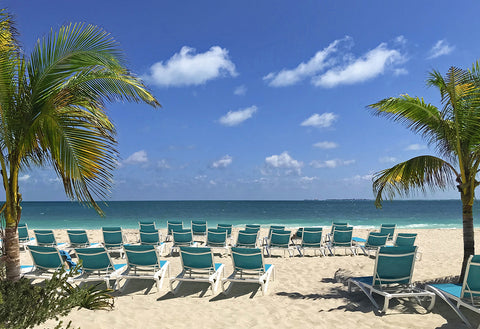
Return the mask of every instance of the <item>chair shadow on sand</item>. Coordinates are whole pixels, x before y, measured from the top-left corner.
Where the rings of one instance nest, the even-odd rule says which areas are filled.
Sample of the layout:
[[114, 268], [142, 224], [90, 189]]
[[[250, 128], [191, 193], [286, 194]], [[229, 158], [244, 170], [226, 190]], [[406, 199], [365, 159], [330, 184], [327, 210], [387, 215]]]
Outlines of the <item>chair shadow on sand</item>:
[[[382, 313], [375, 309], [370, 302], [361, 291], [356, 291], [349, 294], [346, 288], [348, 278], [353, 276], [353, 273], [347, 270], [339, 269], [335, 274], [335, 278], [325, 278], [321, 279], [321, 283], [342, 283], [343, 286], [337, 286], [330, 288], [326, 293], [312, 293], [306, 294], [298, 292], [287, 292], [285, 291], [277, 292], [276, 295], [293, 299], [299, 299], [317, 301], [324, 299], [340, 299], [345, 301], [345, 304], [326, 310], [319, 310], [319, 312], [328, 312], [340, 310], [340, 311], [369, 313], [372, 312], [377, 316], [385, 317], [400, 316], [403, 314], [418, 314], [421, 322], [421, 315], [427, 313], [426, 309], [420, 305], [413, 299], [392, 299], [388, 313]], [[444, 318], [447, 323], [437, 328], [444, 329], [450, 329], [467, 328], [463, 323], [445, 302], [437, 298], [434, 308], [431, 312]], [[439, 283], [455, 281], [458, 277], [446, 277], [422, 282], [415, 282], [416, 285], [423, 286], [430, 283]], [[480, 323], [480, 316], [468, 310], [464, 314], [470, 319], [474, 319], [472, 323]], [[380, 296], [374, 296], [380, 304], [384, 298]]]

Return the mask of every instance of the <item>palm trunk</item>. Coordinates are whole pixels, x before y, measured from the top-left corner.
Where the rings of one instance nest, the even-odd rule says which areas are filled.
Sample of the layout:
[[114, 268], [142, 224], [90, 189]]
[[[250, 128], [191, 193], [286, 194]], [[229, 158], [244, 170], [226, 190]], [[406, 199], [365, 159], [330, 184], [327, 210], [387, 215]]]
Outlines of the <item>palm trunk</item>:
[[6, 253], [4, 258], [6, 266], [6, 272], [7, 280], [16, 281], [20, 279], [20, 252], [18, 234], [17, 226], [12, 227], [8, 226], [5, 229], [5, 251]]
[[467, 264], [469, 257], [475, 253], [474, 246], [474, 236], [473, 213], [473, 199], [470, 203], [462, 197], [462, 202], [463, 224], [463, 236], [464, 254], [461, 272], [459, 282], [462, 283], [464, 279]]

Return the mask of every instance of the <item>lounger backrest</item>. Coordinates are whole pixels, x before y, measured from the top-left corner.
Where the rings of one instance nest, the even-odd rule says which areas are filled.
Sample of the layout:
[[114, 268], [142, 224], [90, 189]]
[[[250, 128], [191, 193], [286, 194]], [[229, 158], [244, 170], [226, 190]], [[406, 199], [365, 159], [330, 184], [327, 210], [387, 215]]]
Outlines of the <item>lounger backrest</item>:
[[42, 246], [53, 246], [57, 245], [57, 243], [54, 234], [52, 230], [34, 230], [35, 237], [37, 242], [37, 245]]
[[279, 230], [272, 230], [271, 236], [270, 239], [270, 247], [288, 248], [290, 241], [291, 231]]
[[90, 244], [89, 241], [87, 234], [85, 230], [67, 230], [67, 233], [70, 243], [71, 246], [85, 246]]
[[125, 245], [124, 248], [127, 258], [127, 262], [130, 267], [156, 267], [159, 263], [158, 255], [156, 250], [153, 245]]
[[171, 235], [173, 231], [176, 231], [183, 230], [183, 222], [181, 221], [167, 221], [167, 234], [170, 235]]
[[78, 257], [82, 262], [82, 269], [86, 271], [108, 271], [114, 268], [109, 255], [106, 249], [102, 247], [97, 247], [93, 248], [76, 248], [75, 251]]
[[156, 230], [152, 232], [153, 231], [145, 231], [141, 230], [139, 231], [140, 239], [140, 243], [143, 245], [156, 245], [160, 243], [160, 241], [159, 232]]
[[30, 241], [30, 236], [29, 236], [27, 224], [21, 223], [23, 224], [18, 224], [17, 231], [18, 229], [19, 242], [26, 242]]
[[191, 222], [191, 226], [193, 234], [200, 234], [204, 235], [207, 231], [207, 222], [203, 220], [192, 220]]
[[322, 234], [322, 228], [318, 228], [314, 231], [307, 230], [307, 228], [305, 228], [302, 233], [302, 239], [301, 246], [304, 247], [319, 247], [321, 246]]
[[373, 286], [389, 284], [410, 284], [412, 278], [417, 247], [413, 246], [404, 246], [400, 247], [381, 247], [378, 252], [375, 263], [374, 278]]
[[239, 231], [238, 234], [236, 246], [238, 247], [249, 248], [255, 248], [256, 246], [258, 236], [258, 232], [251, 232], [244, 230], [243, 231]]
[[462, 293], [461, 298], [471, 298], [474, 296], [480, 296], [480, 255], [472, 255], [469, 259], [467, 265], [464, 281], [462, 287]]
[[120, 227], [102, 227], [102, 231], [104, 242], [105, 247], [108, 248], [112, 248], [121, 247], [123, 244], [123, 239], [122, 228]]
[[139, 221], [139, 230], [145, 232], [158, 232], [155, 222], [149, 221]]
[[231, 252], [234, 269], [237, 271], [259, 271], [264, 272], [264, 267], [263, 254], [261, 250], [257, 248], [244, 248], [232, 247]]
[[227, 231], [224, 229], [208, 229], [207, 234], [207, 245], [212, 246], [225, 246], [226, 242], [227, 235]]
[[174, 231], [172, 232], [173, 240], [174, 244], [178, 245], [179, 244], [187, 244], [192, 242], [193, 240], [192, 233], [191, 229], [184, 229], [180, 231]]
[[27, 246], [28, 250], [29, 250], [34, 264], [37, 268], [50, 270], [54, 270], [63, 267], [64, 262], [57, 248], [56, 247], [38, 246]]
[[388, 235], [387, 233], [375, 232], [370, 232], [367, 239], [366, 246], [371, 247], [378, 247], [385, 246], [385, 245], [387, 241]]
[[283, 231], [285, 230], [285, 226], [279, 225], [271, 225], [269, 229], [268, 238], [270, 238], [273, 231]]
[[230, 236], [232, 232], [232, 224], [217, 224], [217, 229], [222, 229], [227, 231], [227, 235]]
[[398, 246], [412, 246], [416, 243], [415, 242], [417, 235], [416, 233], [398, 233], [395, 241], [395, 245]]
[[335, 246], [351, 246], [352, 242], [353, 227], [348, 227], [338, 226], [340, 227], [336, 227], [333, 233], [332, 245]]
[[388, 240], [392, 240], [393, 238], [396, 226], [396, 224], [381, 224], [380, 233], [388, 234]]
[[260, 228], [250, 227], [245, 227], [245, 229], [241, 231], [248, 233], [254, 233], [258, 235], [258, 233], [260, 230]]
[[346, 222], [332, 222], [331, 233], [332, 234], [333, 234], [336, 228], [344, 228], [348, 227], [348, 223]]
[[185, 270], [213, 270], [214, 268], [213, 256], [212, 252], [210, 248], [202, 247], [180, 247], [180, 253], [181, 257], [182, 265]]
[[260, 224], [246, 224], [245, 227], [247, 229], [256, 229], [260, 230], [261, 226]]

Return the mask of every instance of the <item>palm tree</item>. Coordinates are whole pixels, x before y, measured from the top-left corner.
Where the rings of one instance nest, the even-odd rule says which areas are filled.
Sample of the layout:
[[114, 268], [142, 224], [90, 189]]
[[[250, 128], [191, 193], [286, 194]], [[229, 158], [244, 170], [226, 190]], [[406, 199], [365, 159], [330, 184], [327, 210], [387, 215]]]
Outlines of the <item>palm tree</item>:
[[139, 79], [126, 69], [124, 60], [116, 42], [108, 33], [93, 25], [77, 24], [63, 26], [56, 32], [51, 31], [46, 37], [38, 41], [29, 57], [25, 56], [17, 41], [13, 20], [7, 11], [1, 10], [0, 16], [0, 173], [5, 193], [5, 202], [1, 209], [4, 220], [4, 241], [7, 278], [13, 280], [19, 279], [19, 246], [17, 226], [21, 216], [21, 197], [18, 184], [19, 172], [34, 166], [51, 165], [63, 183], [67, 196], [92, 206], [100, 213], [102, 212], [94, 199], [105, 199], [111, 186], [112, 172], [117, 162], [115, 129], [106, 112], [106, 104], [116, 100], [144, 102], [154, 107], [161, 106]]
[[427, 86], [435, 86], [440, 92], [442, 104], [441, 108], [425, 103], [423, 99], [406, 95], [384, 99], [377, 103], [369, 105], [376, 115], [386, 117], [394, 121], [405, 124], [410, 130], [421, 135], [429, 145], [434, 146], [440, 157], [429, 155], [419, 156], [398, 164], [375, 174], [373, 180], [373, 188], [376, 195], [376, 206], [381, 208], [381, 203], [385, 196], [391, 199], [396, 195], [408, 196], [411, 191], [420, 190], [424, 192], [428, 189], [443, 189], [456, 186], [460, 194], [462, 205], [464, 253], [460, 282], [464, 276], [468, 257], [474, 254], [474, 243], [473, 206], [475, 195], [475, 188], [480, 184], [476, 179], [480, 163], [480, 67], [478, 61], [471, 70], [467, 70], [451, 67], [444, 78], [438, 71], [432, 71], [427, 80]]

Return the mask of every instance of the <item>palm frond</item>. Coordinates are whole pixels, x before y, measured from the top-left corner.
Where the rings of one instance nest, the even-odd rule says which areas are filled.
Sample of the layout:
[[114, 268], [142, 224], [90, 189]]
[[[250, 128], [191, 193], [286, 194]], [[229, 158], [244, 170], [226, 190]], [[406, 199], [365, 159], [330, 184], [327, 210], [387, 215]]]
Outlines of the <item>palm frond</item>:
[[458, 174], [452, 165], [440, 158], [433, 156], [419, 156], [398, 164], [388, 169], [383, 170], [375, 174], [373, 180], [373, 190], [376, 197], [375, 205], [380, 208], [381, 204], [385, 197], [392, 199], [395, 195], [408, 196], [413, 191], [419, 191], [426, 192], [427, 189], [439, 189], [443, 190], [449, 186], [453, 186], [455, 179]]

